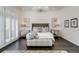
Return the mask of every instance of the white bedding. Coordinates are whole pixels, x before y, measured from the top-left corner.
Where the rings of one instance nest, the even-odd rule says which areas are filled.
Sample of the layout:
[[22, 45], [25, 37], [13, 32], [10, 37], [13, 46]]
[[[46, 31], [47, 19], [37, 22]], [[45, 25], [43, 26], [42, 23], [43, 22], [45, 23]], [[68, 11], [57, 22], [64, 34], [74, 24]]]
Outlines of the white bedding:
[[32, 40], [27, 39], [27, 44], [26, 42], [27, 46], [52, 46], [53, 45], [55, 41], [52, 33], [48, 32], [39, 32], [41, 33], [37, 33], [39, 38], [37, 39], [30, 39]]
[[48, 38], [46, 39], [51, 39], [55, 41], [52, 33], [48, 32], [40, 32], [38, 33], [39, 39]]

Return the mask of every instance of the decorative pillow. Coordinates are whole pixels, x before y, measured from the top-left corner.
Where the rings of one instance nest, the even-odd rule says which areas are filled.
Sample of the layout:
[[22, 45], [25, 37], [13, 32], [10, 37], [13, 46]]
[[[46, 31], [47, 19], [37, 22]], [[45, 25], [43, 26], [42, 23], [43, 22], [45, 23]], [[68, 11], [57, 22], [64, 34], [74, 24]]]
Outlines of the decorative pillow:
[[38, 39], [38, 35], [37, 32], [33, 31], [32, 30], [32, 34], [34, 39]]
[[40, 38], [39, 37], [37, 33], [34, 37], [36, 39]]
[[42, 32], [42, 27], [38, 27], [38, 32]]
[[36, 27], [34, 27], [33, 30], [34, 32], [38, 32], [38, 28]]
[[37, 32], [31, 31], [33, 32], [28, 33], [26, 37], [28, 37], [26, 38], [31, 40], [34, 39], [38, 39], [39, 38]]
[[48, 27], [43, 27], [42, 30], [43, 28], [42, 32], [48, 32], [48, 30], [49, 32]]
[[28, 38], [26, 39], [30, 39], [30, 40], [34, 38], [33, 34], [32, 33], [28, 33], [26, 37]]

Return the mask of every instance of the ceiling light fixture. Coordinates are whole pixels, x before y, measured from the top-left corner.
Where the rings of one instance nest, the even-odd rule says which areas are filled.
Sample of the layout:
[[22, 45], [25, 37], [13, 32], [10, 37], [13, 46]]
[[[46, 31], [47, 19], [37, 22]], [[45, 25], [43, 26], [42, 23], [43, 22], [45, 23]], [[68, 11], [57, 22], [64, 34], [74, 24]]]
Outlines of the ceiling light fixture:
[[40, 12], [44, 12], [49, 10], [49, 7], [47, 6], [35, 6], [37, 7], [33, 7], [32, 10]]

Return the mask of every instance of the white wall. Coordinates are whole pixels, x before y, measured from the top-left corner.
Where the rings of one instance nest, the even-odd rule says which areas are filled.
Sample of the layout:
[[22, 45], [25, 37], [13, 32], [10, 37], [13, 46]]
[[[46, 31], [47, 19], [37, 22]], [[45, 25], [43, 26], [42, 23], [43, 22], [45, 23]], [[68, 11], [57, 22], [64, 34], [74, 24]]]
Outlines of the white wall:
[[[64, 8], [62, 11], [61, 10], [59, 15], [62, 16], [60, 18], [62, 22], [62, 25], [61, 36], [71, 42], [77, 45], [78, 47], [79, 45], [79, 28], [71, 28], [72, 27], [66, 28], [64, 26], [64, 20], [69, 20], [73, 18], [77, 18], [76, 17], [79, 19], [79, 11], [79, 7], [75, 7], [77, 6], [73, 7], [68, 7]], [[79, 20], [78, 21], [78, 22], [79, 23]]]
[[51, 12], [53, 11], [43, 12], [39, 13], [41, 12], [29, 11], [25, 11], [24, 14], [25, 19], [26, 18], [30, 18], [30, 25], [33, 23], [49, 23], [50, 29], [51, 27], [51, 18], [56, 17], [58, 17], [57, 13], [56, 15], [57, 11], [55, 11]]

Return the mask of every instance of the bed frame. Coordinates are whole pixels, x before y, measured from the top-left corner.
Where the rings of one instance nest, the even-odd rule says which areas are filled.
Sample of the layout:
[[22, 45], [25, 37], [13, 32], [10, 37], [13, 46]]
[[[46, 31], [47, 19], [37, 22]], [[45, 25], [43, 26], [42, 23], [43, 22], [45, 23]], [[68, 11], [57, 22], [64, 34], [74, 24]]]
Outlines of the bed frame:
[[[32, 23], [32, 31], [34, 27], [36, 27], [39, 28], [37, 27], [43, 28], [48, 27], [48, 31], [49, 29], [49, 23]], [[44, 47], [48, 48], [48, 47], [52, 48], [54, 45], [53, 43], [51, 46], [31, 46], [27, 45], [27, 48], [33, 47], [31, 48], [36, 47], [34, 48], [39, 47], [37, 48], [41, 47], [46, 48]], [[31, 41], [30, 40], [30, 42], [31, 42]]]

